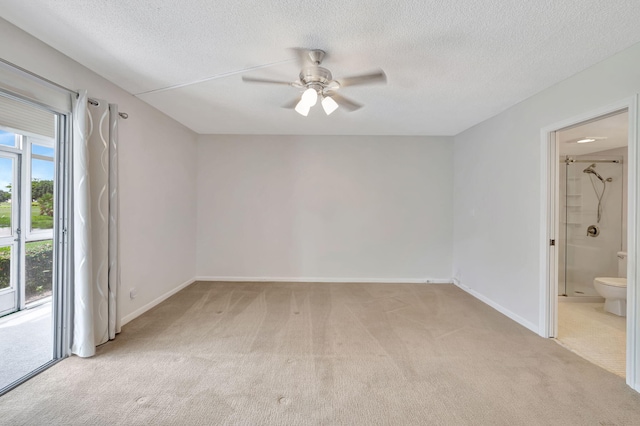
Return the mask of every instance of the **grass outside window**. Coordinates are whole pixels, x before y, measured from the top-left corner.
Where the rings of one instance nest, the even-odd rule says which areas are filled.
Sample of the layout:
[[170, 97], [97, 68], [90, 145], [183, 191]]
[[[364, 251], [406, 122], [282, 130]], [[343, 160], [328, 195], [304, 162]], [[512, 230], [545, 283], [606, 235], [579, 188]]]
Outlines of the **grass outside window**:
[[[53, 229], [53, 216], [41, 215], [41, 209], [38, 202], [32, 202], [31, 207], [31, 225], [32, 229]], [[7, 228], [11, 226], [11, 203], [8, 202], [0, 203], [0, 228]]]

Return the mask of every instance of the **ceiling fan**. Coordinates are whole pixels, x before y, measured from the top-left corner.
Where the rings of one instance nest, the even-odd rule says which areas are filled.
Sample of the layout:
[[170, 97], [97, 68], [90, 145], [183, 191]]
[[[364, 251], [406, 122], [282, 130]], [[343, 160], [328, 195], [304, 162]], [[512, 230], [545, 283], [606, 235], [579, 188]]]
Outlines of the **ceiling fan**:
[[371, 73], [358, 75], [334, 80], [330, 70], [320, 66], [325, 56], [325, 51], [317, 49], [299, 49], [293, 49], [297, 54], [298, 61], [302, 69], [297, 80], [290, 82], [244, 76], [242, 78], [244, 82], [275, 84], [287, 85], [303, 91], [300, 99], [284, 106], [288, 108], [294, 108], [300, 115], [307, 116], [311, 107], [315, 105], [320, 97], [323, 109], [328, 116], [338, 108], [342, 107], [349, 111], [354, 111], [362, 107], [362, 105], [339, 94], [338, 90], [344, 87], [357, 85], [386, 82], [386, 76], [382, 69]]

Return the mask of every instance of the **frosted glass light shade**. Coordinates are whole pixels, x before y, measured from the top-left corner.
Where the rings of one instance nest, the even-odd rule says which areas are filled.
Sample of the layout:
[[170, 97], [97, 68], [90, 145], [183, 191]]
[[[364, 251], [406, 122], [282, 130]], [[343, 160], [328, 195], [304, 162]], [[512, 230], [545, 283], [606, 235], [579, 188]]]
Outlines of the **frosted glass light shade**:
[[298, 103], [295, 108], [295, 111], [302, 115], [306, 117], [308, 114], [310, 110], [310, 106], [305, 103], [304, 99], [301, 99]]
[[330, 97], [326, 96], [322, 101], [322, 106], [326, 114], [329, 115], [337, 109], [339, 105]]
[[303, 102], [310, 107], [314, 106], [317, 102], [318, 95], [316, 90], [312, 88], [309, 88], [304, 91], [301, 98], [301, 102]]

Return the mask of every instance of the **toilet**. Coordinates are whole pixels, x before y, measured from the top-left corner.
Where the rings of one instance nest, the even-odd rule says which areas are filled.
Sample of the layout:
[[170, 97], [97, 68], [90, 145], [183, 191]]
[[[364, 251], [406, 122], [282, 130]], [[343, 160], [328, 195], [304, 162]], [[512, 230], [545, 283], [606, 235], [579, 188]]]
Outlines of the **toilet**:
[[626, 316], [627, 282], [626, 276], [627, 268], [627, 252], [617, 252], [618, 262], [618, 277], [596, 277], [593, 284], [596, 291], [605, 299], [604, 310], [613, 314], [620, 316]]

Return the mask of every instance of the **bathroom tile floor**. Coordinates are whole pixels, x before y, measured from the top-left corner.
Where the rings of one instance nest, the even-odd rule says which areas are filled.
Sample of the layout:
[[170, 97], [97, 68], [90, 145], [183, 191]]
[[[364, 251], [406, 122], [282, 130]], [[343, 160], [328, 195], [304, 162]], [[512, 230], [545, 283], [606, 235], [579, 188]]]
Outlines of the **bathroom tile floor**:
[[625, 377], [626, 357], [626, 318], [603, 311], [604, 303], [560, 302], [558, 306], [558, 343], [593, 363], [621, 377]]

